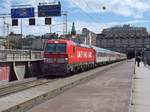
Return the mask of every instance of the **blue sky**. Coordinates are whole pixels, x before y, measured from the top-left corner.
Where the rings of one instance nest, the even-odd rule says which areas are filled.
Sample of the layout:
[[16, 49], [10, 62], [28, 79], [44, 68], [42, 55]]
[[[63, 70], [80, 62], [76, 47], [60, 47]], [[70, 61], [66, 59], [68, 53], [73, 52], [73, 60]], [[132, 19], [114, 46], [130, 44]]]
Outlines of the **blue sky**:
[[[60, 0], [60, 1], [62, 5], [62, 10], [68, 12], [68, 28], [70, 31], [71, 27], [73, 21], [75, 24], [77, 32], [80, 32], [82, 28], [86, 27], [91, 30], [97, 33], [100, 33], [103, 28], [111, 27], [113, 26], [126, 24], [130, 24], [134, 26], [139, 26], [147, 27], [148, 30], [150, 30], [150, 0]], [[39, 2], [41, 3], [43, 2], [47, 2], [56, 1], [58, 0], [0, 0], [1, 1], [0, 6], [0, 14], [6, 13], [10, 13], [11, 6], [15, 5], [30, 4], [36, 8]], [[38, 35], [46, 33], [50, 32], [49, 31], [49, 26], [44, 26], [44, 18], [37, 18], [36, 25], [38, 26], [28, 26], [28, 19], [23, 19], [23, 34], [27, 35], [28, 34]], [[52, 32], [62, 33], [62, 25], [57, 25], [59, 26], [52, 26]], [[57, 24], [58, 23], [62, 23], [63, 18], [61, 17], [54, 17], [52, 23], [53, 21], [53, 25]], [[10, 25], [9, 30], [10, 31], [14, 31], [12, 32], [20, 33], [20, 26], [16, 27], [11, 27]], [[4, 35], [3, 24], [2, 18], [0, 21], [0, 35]], [[11, 25], [11, 19], [7, 17], [6, 22]], [[106, 10], [101, 9], [104, 5], [106, 8]], [[6, 32], [5, 30], [5, 34], [6, 36]]]

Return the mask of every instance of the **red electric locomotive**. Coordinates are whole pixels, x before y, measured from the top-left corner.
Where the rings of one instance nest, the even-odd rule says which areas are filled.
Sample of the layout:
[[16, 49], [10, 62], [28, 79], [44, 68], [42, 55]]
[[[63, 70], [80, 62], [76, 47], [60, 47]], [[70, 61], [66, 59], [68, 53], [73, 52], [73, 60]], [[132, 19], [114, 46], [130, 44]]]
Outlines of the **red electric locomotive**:
[[44, 55], [44, 59], [43, 70], [44, 74], [49, 75], [65, 75], [71, 72], [83, 71], [83, 70], [94, 67], [96, 59], [96, 51], [91, 47], [83, 45], [77, 44], [70, 40], [65, 40], [59, 39], [57, 40], [48, 40], [47, 44], [45, 48]]

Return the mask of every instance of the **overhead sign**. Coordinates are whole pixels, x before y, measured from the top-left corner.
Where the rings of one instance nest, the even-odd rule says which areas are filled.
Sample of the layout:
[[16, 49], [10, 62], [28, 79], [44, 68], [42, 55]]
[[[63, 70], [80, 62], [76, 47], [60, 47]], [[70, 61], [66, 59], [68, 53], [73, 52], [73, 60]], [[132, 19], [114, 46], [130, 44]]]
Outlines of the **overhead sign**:
[[57, 4], [53, 5], [39, 5], [38, 8], [38, 16], [41, 17], [48, 17], [57, 16], [61, 16], [61, 4], [59, 3], [60, 4], [55, 5]]
[[30, 8], [17, 8], [11, 9], [11, 18], [27, 18], [34, 17], [34, 8], [32, 7]]

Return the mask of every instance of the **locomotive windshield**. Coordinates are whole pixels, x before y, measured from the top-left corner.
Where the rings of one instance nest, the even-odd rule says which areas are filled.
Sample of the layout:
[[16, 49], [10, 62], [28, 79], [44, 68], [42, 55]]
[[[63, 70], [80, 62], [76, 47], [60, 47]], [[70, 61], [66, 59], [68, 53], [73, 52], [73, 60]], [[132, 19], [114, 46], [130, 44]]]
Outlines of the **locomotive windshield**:
[[62, 44], [58, 43], [54, 44], [56, 43], [50, 43], [52, 44], [48, 44], [46, 50], [48, 53], [66, 53], [66, 44]]

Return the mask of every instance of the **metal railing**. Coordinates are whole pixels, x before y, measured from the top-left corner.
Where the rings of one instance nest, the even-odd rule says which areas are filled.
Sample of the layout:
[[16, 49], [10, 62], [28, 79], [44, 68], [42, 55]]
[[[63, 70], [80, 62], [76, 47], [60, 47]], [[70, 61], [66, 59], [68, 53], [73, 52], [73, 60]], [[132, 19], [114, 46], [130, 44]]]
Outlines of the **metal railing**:
[[17, 50], [7, 49], [5, 50], [0, 50], [0, 61], [19, 61], [34, 60], [42, 60], [43, 58], [43, 51], [38, 51], [24, 50]]

